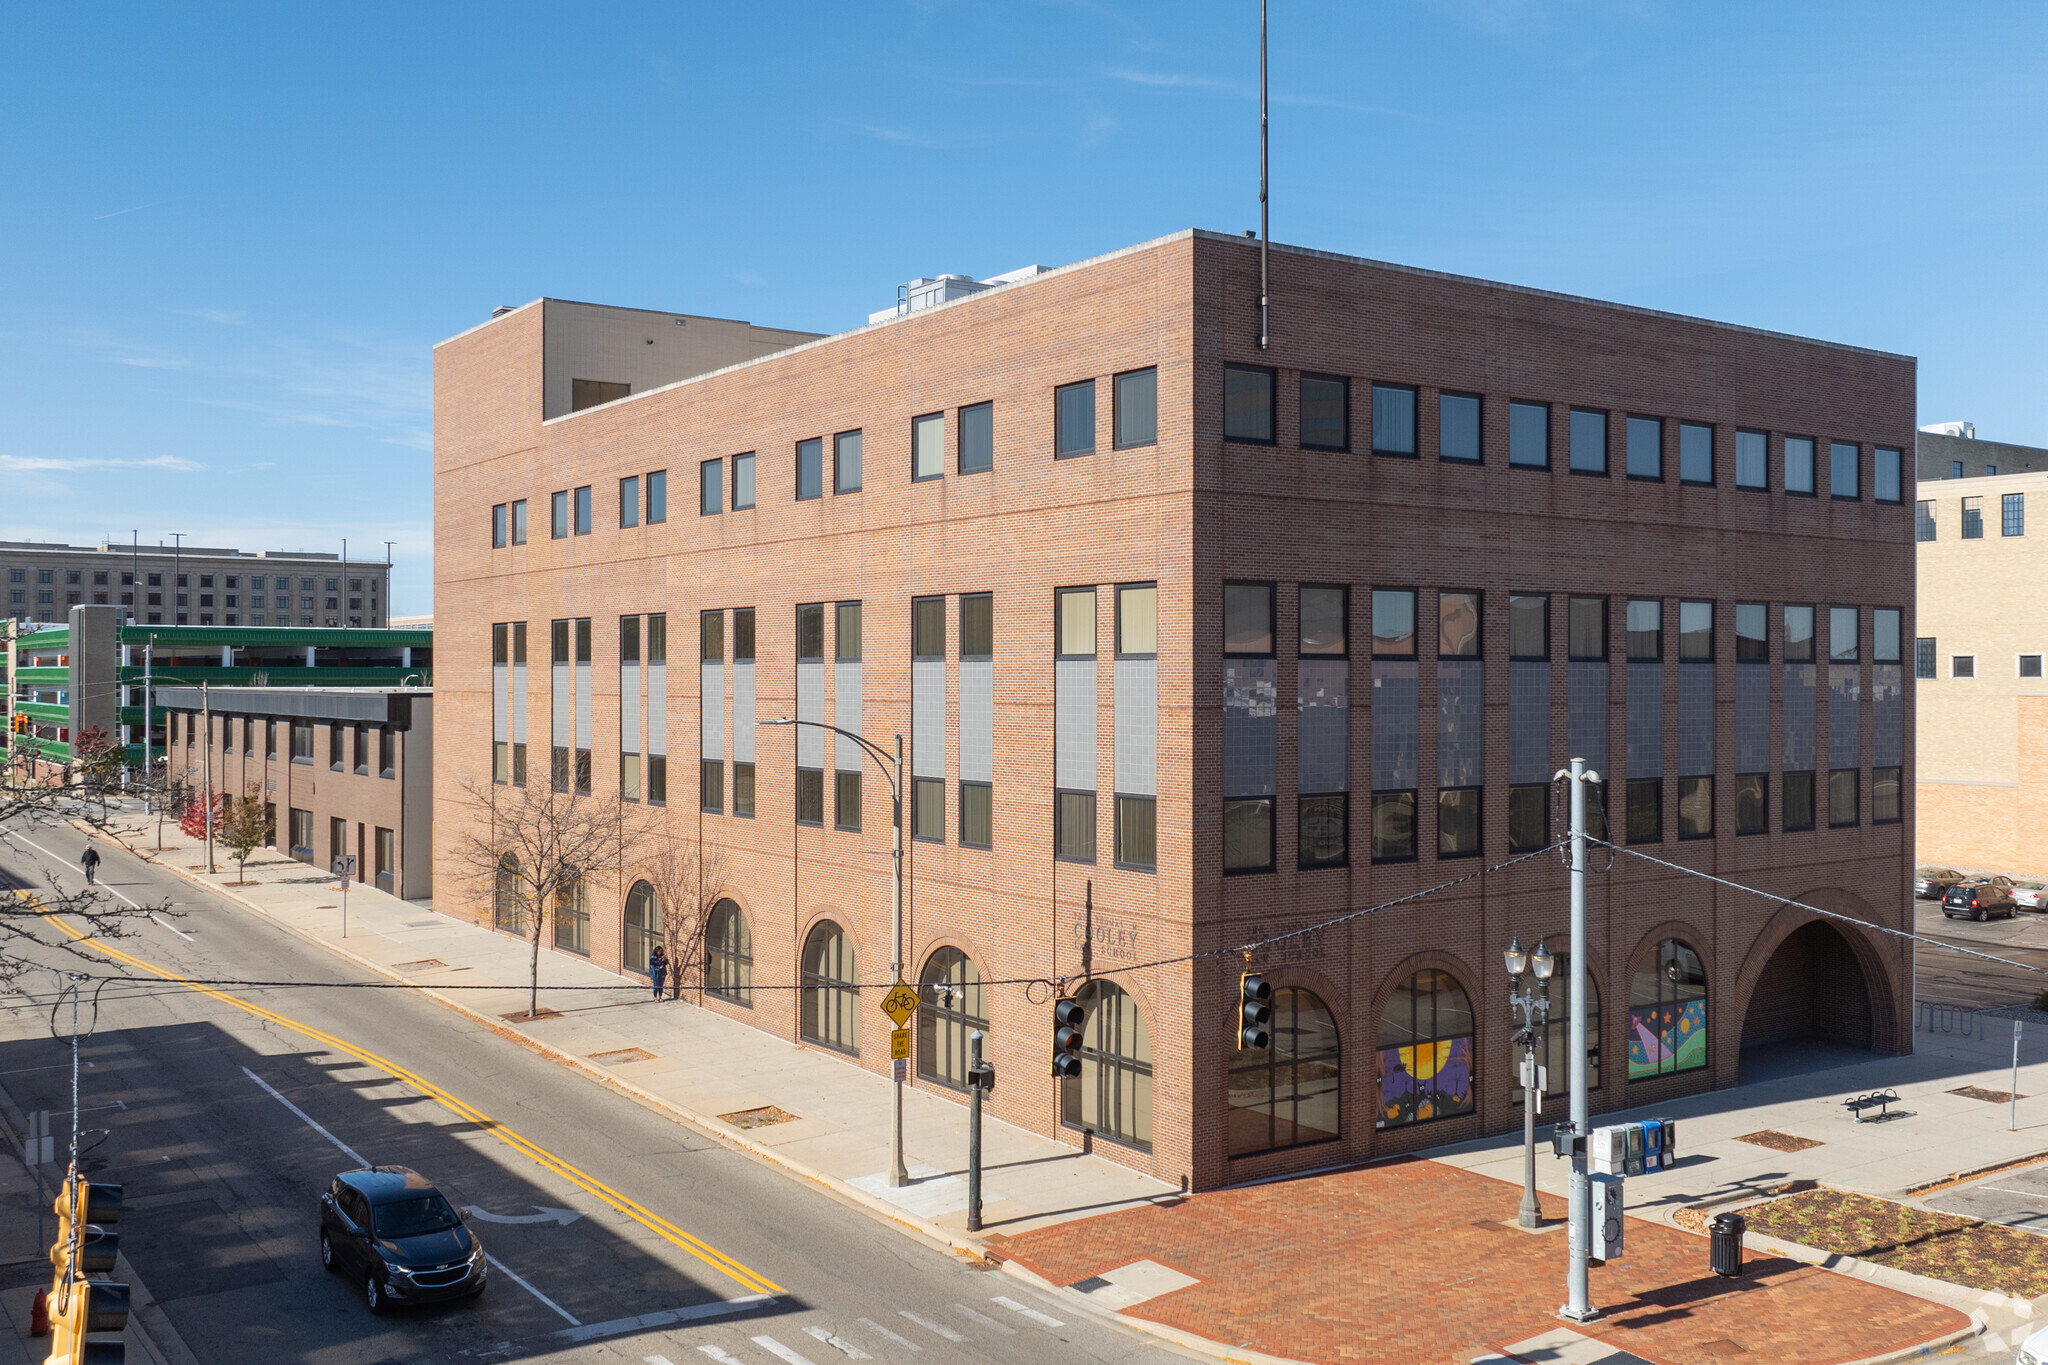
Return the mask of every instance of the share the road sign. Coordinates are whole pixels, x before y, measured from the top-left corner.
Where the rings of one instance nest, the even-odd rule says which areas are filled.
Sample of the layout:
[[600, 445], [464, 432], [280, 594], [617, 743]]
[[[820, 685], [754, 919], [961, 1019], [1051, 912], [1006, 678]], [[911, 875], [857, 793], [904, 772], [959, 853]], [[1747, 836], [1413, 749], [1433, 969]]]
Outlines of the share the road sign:
[[908, 1028], [900, 1027], [893, 1030], [891, 1034], [891, 1060], [907, 1060], [910, 1052], [910, 1040]]
[[916, 992], [900, 978], [881, 1001], [880, 1008], [891, 1019], [898, 1029], [902, 1028], [910, 1017], [916, 1013], [919, 1002]]

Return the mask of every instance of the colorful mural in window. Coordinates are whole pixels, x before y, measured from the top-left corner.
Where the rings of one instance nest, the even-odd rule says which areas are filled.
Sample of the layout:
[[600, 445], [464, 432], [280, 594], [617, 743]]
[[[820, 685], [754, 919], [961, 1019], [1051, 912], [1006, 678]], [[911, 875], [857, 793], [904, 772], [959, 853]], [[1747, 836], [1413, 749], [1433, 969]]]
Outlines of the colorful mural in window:
[[1377, 1039], [1381, 1104], [1375, 1127], [1396, 1127], [1469, 1113], [1475, 1108], [1473, 1019], [1468, 997], [1453, 977], [1443, 972], [1425, 969], [1398, 987], [1382, 1016]]
[[1682, 940], [1668, 939], [1643, 952], [1633, 973], [1630, 998], [1629, 1079], [1634, 1080], [1702, 1068], [1708, 1063], [1707, 990], [1704, 967], [1697, 953]]

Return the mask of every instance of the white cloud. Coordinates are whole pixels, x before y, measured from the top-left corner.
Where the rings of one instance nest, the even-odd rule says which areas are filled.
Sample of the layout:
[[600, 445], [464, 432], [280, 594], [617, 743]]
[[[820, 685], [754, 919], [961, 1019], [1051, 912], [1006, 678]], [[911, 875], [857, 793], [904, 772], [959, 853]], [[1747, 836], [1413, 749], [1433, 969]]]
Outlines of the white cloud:
[[1215, 78], [1183, 73], [1145, 71], [1131, 68], [1116, 67], [1104, 69], [1103, 74], [1110, 79], [1143, 86], [1215, 89], [1236, 91], [1240, 88], [1238, 83]]
[[201, 471], [205, 466], [184, 458], [166, 455], [137, 459], [101, 458], [31, 457], [0, 455], [0, 472], [78, 472], [119, 469], [154, 469], [185, 473]]

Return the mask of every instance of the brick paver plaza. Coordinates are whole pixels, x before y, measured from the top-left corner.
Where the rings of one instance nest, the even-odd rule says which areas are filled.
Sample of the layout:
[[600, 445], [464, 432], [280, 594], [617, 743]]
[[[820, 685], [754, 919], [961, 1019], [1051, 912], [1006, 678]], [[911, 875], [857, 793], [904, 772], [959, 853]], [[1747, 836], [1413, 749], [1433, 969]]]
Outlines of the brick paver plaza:
[[[1516, 1187], [1427, 1160], [1406, 1160], [1334, 1174], [1195, 1195], [1175, 1205], [1118, 1212], [990, 1241], [992, 1249], [1059, 1284], [1069, 1285], [1141, 1259], [1155, 1260], [1202, 1281], [1140, 1304], [1126, 1312], [1243, 1348], [1314, 1362], [1454, 1363], [1464, 1365], [1479, 1355], [1563, 1325], [1554, 1315], [1564, 1296], [1564, 1231], [1529, 1233], [1511, 1227], [1520, 1197]], [[1707, 1239], [1631, 1218], [1625, 1256], [1592, 1272], [1592, 1297], [1604, 1316], [1579, 1331], [1659, 1365], [1690, 1365], [1726, 1357], [1794, 1365], [1855, 1361], [1932, 1340], [1970, 1325], [1962, 1312], [1875, 1285], [1780, 1258], [1751, 1258], [1739, 1280], [1710, 1274]], [[1544, 1198], [1545, 1220], [1564, 1217], [1563, 1201]]]

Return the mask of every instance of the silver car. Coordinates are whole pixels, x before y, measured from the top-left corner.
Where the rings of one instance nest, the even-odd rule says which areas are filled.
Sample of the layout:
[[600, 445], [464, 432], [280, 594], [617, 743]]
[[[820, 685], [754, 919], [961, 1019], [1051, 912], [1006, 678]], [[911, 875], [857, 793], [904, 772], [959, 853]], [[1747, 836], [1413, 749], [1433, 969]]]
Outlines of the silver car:
[[2030, 880], [2013, 882], [2010, 892], [2016, 904], [2021, 908], [2037, 911], [2048, 910], [2048, 883]]

